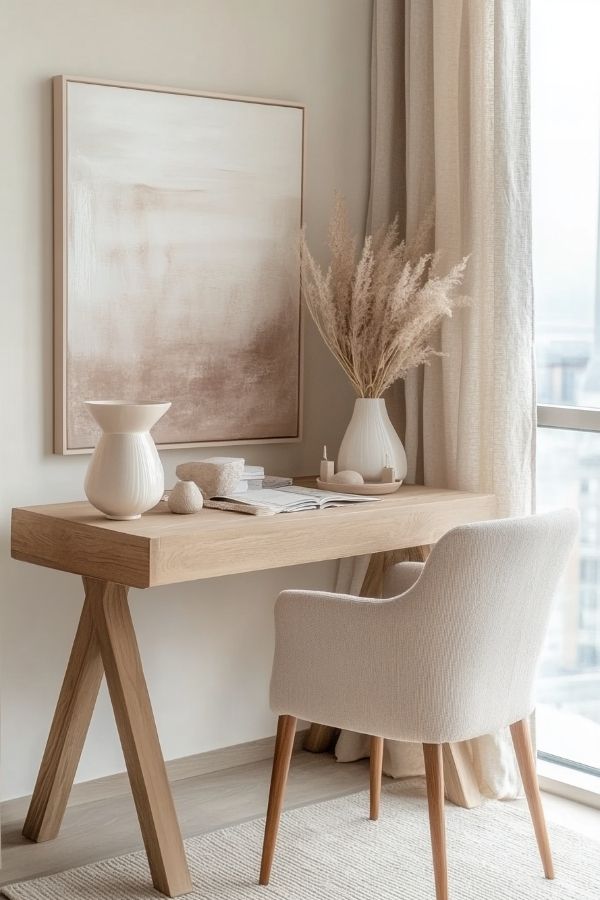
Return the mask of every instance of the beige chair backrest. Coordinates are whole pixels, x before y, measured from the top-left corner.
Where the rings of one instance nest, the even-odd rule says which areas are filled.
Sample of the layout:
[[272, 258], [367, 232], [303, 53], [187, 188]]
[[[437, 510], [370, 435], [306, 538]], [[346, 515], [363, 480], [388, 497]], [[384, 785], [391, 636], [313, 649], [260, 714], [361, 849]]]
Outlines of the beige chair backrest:
[[[427, 740], [457, 740], [487, 733], [528, 716], [534, 705], [534, 681], [551, 610], [552, 600], [576, 538], [579, 518], [577, 512], [567, 509], [540, 515], [492, 521], [454, 528], [435, 545], [417, 583], [404, 594], [389, 601], [388, 615], [395, 606], [402, 621], [402, 652], [410, 654], [418, 678], [414, 680], [417, 720], [422, 716], [428, 721], [415, 722], [415, 737], [427, 736]], [[410, 668], [410, 660], [404, 659], [402, 669]]]

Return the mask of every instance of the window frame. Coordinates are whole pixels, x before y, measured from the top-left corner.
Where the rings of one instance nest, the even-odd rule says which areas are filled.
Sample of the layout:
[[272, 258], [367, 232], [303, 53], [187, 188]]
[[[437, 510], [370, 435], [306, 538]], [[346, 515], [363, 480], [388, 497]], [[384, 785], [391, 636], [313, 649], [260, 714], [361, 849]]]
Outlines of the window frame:
[[537, 426], [540, 427], [571, 431], [600, 432], [600, 408], [577, 407], [545, 404], [537, 404]]
[[[600, 809], [600, 776], [584, 771], [575, 760], [560, 761], [550, 753], [537, 749], [537, 761], [538, 779], [543, 790]], [[600, 408], [576, 407], [553, 404], [538, 404], [536, 405], [537, 413], [537, 428], [545, 428], [558, 430], [600, 433]]]

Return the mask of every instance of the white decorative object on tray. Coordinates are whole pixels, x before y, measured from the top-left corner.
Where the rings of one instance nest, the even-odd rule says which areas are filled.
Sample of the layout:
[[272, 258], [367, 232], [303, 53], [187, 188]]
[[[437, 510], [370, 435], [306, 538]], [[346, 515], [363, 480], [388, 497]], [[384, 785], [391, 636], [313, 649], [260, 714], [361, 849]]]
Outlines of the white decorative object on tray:
[[323, 451], [323, 455], [320, 464], [320, 478], [325, 481], [329, 481], [335, 470], [335, 464], [334, 460], [329, 460], [327, 456], [327, 448], [324, 444]]
[[346, 470], [354, 470], [360, 472], [366, 480], [372, 481], [381, 478], [382, 471], [391, 459], [398, 480], [403, 480], [407, 471], [407, 462], [404, 448], [389, 418], [384, 399], [378, 398], [356, 398], [354, 412], [341, 444], [338, 455], [338, 468]]
[[192, 481], [179, 481], [169, 493], [168, 501], [168, 508], [172, 513], [185, 515], [189, 514], [193, 514], [201, 510], [203, 506], [203, 496], [198, 486]]
[[382, 472], [380, 481], [385, 482], [394, 482], [397, 480], [395, 466], [391, 465], [389, 460], [387, 460]]
[[373, 496], [388, 494], [395, 492], [400, 488], [402, 481], [387, 483], [382, 482], [376, 483], [350, 484], [323, 482], [318, 477], [316, 482], [319, 489], [323, 490], [354, 494], [356, 495]]
[[201, 491], [205, 499], [234, 492], [243, 475], [245, 459], [236, 457], [212, 457], [205, 459], [181, 464], [176, 467], [176, 476], [184, 481], [194, 481]]
[[139, 518], [141, 514], [156, 505], [164, 493], [164, 471], [150, 430], [170, 407], [171, 403], [126, 403], [118, 401], [86, 401], [85, 405], [102, 430], [102, 434], [95, 449], [85, 478], [84, 489], [89, 502], [109, 518], [126, 520]]
[[364, 478], [359, 472], [351, 470], [342, 470], [332, 475], [328, 478], [324, 478], [321, 474], [320, 480], [326, 483], [352, 485], [360, 485], [364, 484]]

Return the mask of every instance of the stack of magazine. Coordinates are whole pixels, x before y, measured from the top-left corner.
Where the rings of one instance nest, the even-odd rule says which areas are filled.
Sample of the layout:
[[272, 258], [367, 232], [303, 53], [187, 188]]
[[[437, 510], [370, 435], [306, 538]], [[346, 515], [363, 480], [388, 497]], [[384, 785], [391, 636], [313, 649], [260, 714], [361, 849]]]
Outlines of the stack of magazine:
[[379, 497], [325, 491], [294, 485], [275, 488], [249, 489], [242, 493], [233, 492], [228, 495], [215, 497], [205, 502], [205, 506], [241, 512], [256, 515], [271, 515], [279, 513], [323, 509], [354, 503], [380, 501]]
[[292, 484], [292, 479], [288, 477], [273, 476], [265, 475], [264, 467], [260, 466], [252, 466], [246, 465], [243, 472], [242, 477], [235, 487], [232, 493], [236, 494], [245, 493], [250, 490], [260, 490], [264, 488], [277, 488]]

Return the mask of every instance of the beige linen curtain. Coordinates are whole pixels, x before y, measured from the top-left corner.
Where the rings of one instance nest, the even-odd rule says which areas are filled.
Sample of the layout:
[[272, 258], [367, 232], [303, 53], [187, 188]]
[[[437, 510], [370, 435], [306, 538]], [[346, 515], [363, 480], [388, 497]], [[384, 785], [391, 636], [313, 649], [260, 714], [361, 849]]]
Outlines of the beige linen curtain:
[[[531, 512], [535, 416], [532, 341], [533, 318], [531, 282], [528, 57], [528, 4], [522, 0], [375, 0], [373, 25], [371, 189], [368, 226], [370, 231], [399, 212], [410, 236], [435, 195], [435, 248], [444, 251], [444, 266], [470, 254], [465, 290], [473, 299], [472, 306], [443, 324], [439, 348], [447, 355], [395, 386], [387, 404], [396, 412], [400, 435], [404, 423], [409, 481], [497, 494], [500, 516]], [[469, 742], [481, 793], [506, 798], [517, 795], [520, 785], [507, 735], [493, 735]], [[422, 771], [420, 747], [390, 742], [384, 758], [385, 771], [397, 777]], [[367, 562], [363, 559], [341, 563], [338, 588], [358, 593]], [[365, 737], [343, 732], [335, 749], [340, 761], [369, 755]]]

